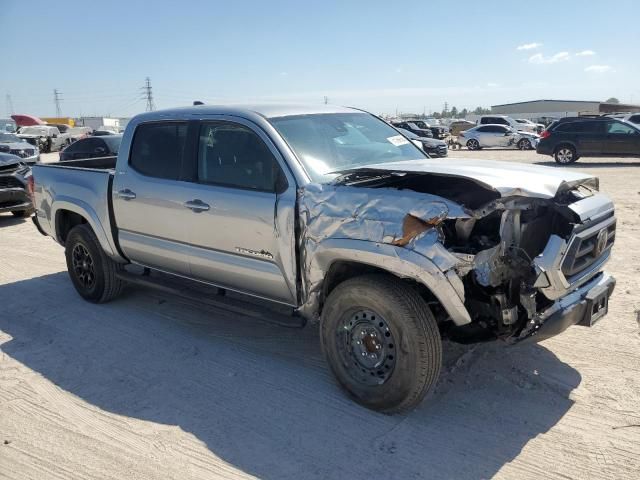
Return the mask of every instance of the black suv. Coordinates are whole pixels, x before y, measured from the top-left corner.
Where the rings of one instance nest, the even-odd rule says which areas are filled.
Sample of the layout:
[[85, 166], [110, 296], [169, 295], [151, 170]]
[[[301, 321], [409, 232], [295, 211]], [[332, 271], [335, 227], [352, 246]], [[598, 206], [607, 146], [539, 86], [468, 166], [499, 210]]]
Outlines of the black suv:
[[538, 154], [552, 155], [558, 164], [569, 164], [575, 162], [579, 157], [600, 156], [635, 157], [640, 155], [640, 129], [631, 123], [604, 116], [598, 117], [568, 117], [560, 119], [549, 126], [542, 134], [536, 150]]
[[[433, 134], [431, 129], [427, 127], [425, 123], [420, 121], [416, 122], [412, 121], [392, 121], [391, 124], [396, 127], [402, 129], [407, 130], [420, 137], [433, 138]], [[418, 125], [420, 122], [423, 126]]]

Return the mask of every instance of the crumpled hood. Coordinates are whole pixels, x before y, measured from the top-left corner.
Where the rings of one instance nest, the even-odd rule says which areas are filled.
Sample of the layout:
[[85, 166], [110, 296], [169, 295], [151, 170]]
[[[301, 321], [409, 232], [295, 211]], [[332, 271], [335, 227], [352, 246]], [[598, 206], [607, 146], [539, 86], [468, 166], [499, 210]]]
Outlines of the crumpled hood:
[[16, 165], [22, 163], [21, 159], [15, 155], [3, 153], [0, 153], [0, 166], [8, 166], [16, 164]]
[[592, 186], [597, 186], [597, 178], [585, 173], [560, 168], [537, 166], [488, 160], [458, 159], [422, 159], [417, 160], [367, 165], [351, 171], [364, 170], [376, 170], [400, 172], [425, 173], [466, 178], [476, 181], [478, 184], [496, 191], [503, 197], [520, 196], [543, 198], [553, 198], [559, 192], [580, 184], [586, 183]]

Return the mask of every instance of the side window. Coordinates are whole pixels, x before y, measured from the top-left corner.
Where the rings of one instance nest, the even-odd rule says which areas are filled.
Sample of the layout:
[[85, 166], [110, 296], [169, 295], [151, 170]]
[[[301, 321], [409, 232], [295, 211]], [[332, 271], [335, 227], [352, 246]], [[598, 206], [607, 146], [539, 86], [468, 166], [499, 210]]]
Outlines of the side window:
[[488, 117], [482, 117], [480, 121], [481, 124], [488, 124], [492, 123], [490, 118]]
[[507, 119], [503, 118], [497, 117], [495, 122], [496, 124], [505, 125], [509, 125], [509, 123]]
[[180, 171], [183, 158], [187, 127], [186, 123], [170, 122], [160, 122], [156, 123], [142, 124], [136, 128], [129, 162], [132, 168], [140, 173], [151, 177], [176, 180], [180, 178]]
[[634, 115], [630, 117], [629, 116], [629, 121], [633, 123], [640, 123], [640, 115]]
[[482, 126], [484, 127], [480, 127], [476, 130], [479, 132], [491, 132], [491, 127], [487, 126]]
[[198, 155], [198, 178], [199, 182], [260, 191], [275, 192], [278, 179], [282, 178], [280, 166], [267, 146], [257, 134], [247, 127], [237, 124], [221, 122], [212, 124], [203, 124], [200, 129]]
[[104, 142], [101, 140], [97, 138], [87, 138], [83, 143], [81, 147], [81, 151], [90, 153], [95, 151], [94, 150], [99, 147], [102, 146], [104, 147]]
[[607, 132], [610, 134], [626, 134], [630, 135], [635, 133], [637, 131], [633, 127], [624, 124], [620, 122], [608, 122], [607, 127]]

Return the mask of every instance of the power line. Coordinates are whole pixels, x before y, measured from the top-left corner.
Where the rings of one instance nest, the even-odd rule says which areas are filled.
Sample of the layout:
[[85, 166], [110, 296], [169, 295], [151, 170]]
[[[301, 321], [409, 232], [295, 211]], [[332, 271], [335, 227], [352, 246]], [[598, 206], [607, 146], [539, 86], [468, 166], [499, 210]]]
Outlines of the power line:
[[153, 100], [153, 96], [151, 82], [149, 77], [146, 77], [145, 84], [142, 88], [144, 93], [144, 97], [146, 100], [146, 111], [153, 111], [155, 108]]
[[61, 96], [61, 92], [60, 92], [56, 89], [54, 89], [54, 101], [56, 109], [56, 117], [60, 117], [62, 116], [61, 112], [60, 101], [64, 99]]
[[7, 93], [5, 99], [6, 103], [6, 107], [7, 115], [11, 115], [15, 113], [12, 101], [11, 95]]

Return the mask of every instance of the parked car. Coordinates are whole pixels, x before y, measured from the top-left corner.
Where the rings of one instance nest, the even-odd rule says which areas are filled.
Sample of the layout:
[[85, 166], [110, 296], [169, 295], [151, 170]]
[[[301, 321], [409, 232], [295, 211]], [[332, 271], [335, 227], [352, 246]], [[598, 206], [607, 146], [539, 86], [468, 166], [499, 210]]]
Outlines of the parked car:
[[17, 126], [16, 121], [10, 118], [0, 118], [0, 132], [15, 133], [17, 129]]
[[415, 119], [417, 120], [410, 120], [411, 123], [415, 124], [418, 128], [431, 130], [433, 138], [440, 139], [445, 139], [448, 133], [448, 128], [440, 124], [440, 122], [437, 124], [430, 123], [425, 120]]
[[411, 132], [418, 136], [422, 137], [433, 138], [433, 134], [431, 130], [425, 126], [420, 128], [415, 122], [401, 121], [392, 121], [391, 124], [397, 128], [400, 128]]
[[93, 130], [92, 134], [90, 135], [97, 136], [101, 136], [118, 134], [119, 132], [118, 127], [106, 126], [103, 125]]
[[20, 157], [12, 154], [0, 153], [0, 213], [11, 212], [14, 216], [21, 217], [29, 217], [33, 212], [33, 208], [31, 198], [27, 190], [28, 186], [28, 179], [31, 175], [30, 169]]
[[[64, 246], [69, 276], [80, 297], [97, 304], [117, 298], [126, 282], [171, 289], [158, 270], [287, 305], [304, 319], [318, 322], [323, 352], [340, 385], [361, 405], [385, 412], [405, 411], [417, 405], [436, 383], [441, 366], [443, 337], [467, 343], [500, 339], [507, 343], [544, 340], [575, 324], [590, 326], [606, 314], [615, 279], [602, 271], [614, 243], [616, 219], [611, 199], [598, 192], [598, 179], [589, 174], [506, 162], [431, 159], [389, 124], [360, 110], [325, 105], [252, 107], [201, 106], [143, 113], [129, 121], [117, 159], [92, 159], [34, 166], [33, 188], [38, 229]], [[260, 303], [259, 311], [266, 315], [268, 308]]]
[[6, 153], [18, 156], [22, 162], [29, 164], [33, 164], [39, 161], [40, 153], [37, 147], [32, 145], [25, 140], [12, 133], [8, 133], [0, 132], [0, 153]]
[[622, 119], [633, 124], [636, 126], [640, 126], [640, 113], [632, 113], [634, 114], [628, 114]]
[[532, 133], [537, 133], [537, 126], [531, 122], [530, 124], [521, 123], [514, 119], [508, 116], [504, 115], [484, 115], [479, 118], [476, 125], [501, 125], [508, 126], [514, 129], [514, 130], [525, 131]]
[[86, 158], [92, 158], [116, 156], [122, 139], [122, 135], [111, 135], [99, 137], [89, 137], [78, 140], [62, 150], [60, 153], [60, 160], [62, 161]]
[[517, 131], [510, 127], [503, 125], [490, 125], [480, 125], [467, 130], [458, 134], [458, 142], [462, 145], [466, 146], [469, 150], [476, 150], [487, 147], [511, 147], [525, 150], [535, 148], [538, 143], [540, 137], [536, 134], [523, 131]]
[[398, 130], [424, 151], [431, 157], [446, 157], [448, 154], [448, 147], [446, 142], [441, 140], [425, 137], [421, 137], [407, 130], [398, 128]]
[[465, 131], [476, 126], [477, 125], [473, 122], [465, 120], [455, 120], [449, 124], [449, 131], [452, 136], [458, 136], [460, 132]]
[[558, 164], [569, 164], [575, 162], [581, 157], [592, 157], [597, 156], [640, 157], [640, 129], [632, 123], [605, 116], [597, 117], [567, 117], [559, 120], [548, 127], [541, 135], [540, 141], [536, 147], [537, 153], [552, 156]]
[[71, 144], [70, 135], [69, 133], [62, 134], [57, 127], [46, 125], [22, 126], [18, 131], [18, 136], [35, 146], [42, 152], [46, 153], [59, 150], [66, 145]]
[[520, 125], [517, 129], [531, 132], [540, 134], [545, 128], [545, 125], [541, 123], [536, 123], [530, 120], [526, 119], [514, 119]]

